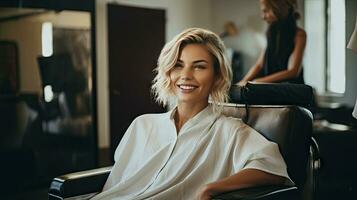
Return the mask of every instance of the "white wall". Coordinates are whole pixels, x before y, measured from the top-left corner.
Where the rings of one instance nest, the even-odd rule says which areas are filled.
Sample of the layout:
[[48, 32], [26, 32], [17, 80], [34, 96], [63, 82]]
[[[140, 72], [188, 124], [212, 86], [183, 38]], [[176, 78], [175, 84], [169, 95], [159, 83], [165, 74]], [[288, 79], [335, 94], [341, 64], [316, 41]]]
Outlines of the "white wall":
[[41, 93], [41, 86], [40, 75], [38, 66], [37, 61], [37, 57], [42, 54], [41, 41], [41, 26], [42, 26], [40, 22], [31, 21], [27, 19], [28, 20], [11, 21], [0, 23], [0, 40], [6, 40], [15, 41], [18, 47], [19, 81], [19, 92]]
[[231, 48], [237, 51], [241, 52], [243, 59], [244, 73], [248, 71], [251, 66], [256, 62], [257, 58], [262, 50], [265, 46], [265, 30], [266, 26], [265, 22], [261, 19], [260, 14], [259, 0], [215, 0], [211, 0], [213, 8], [215, 8], [212, 14], [212, 30], [217, 33], [223, 32], [224, 28], [224, 24], [228, 21], [234, 22], [238, 29], [239, 33], [237, 36], [225, 38], [224, 41], [227, 48]]
[[96, 45], [97, 49], [97, 86], [98, 106], [97, 104], [98, 112], [98, 144], [99, 148], [109, 147], [110, 143], [109, 138], [110, 138], [109, 121], [109, 98], [108, 65], [107, 24], [107, 3], [116, 3], [124, 5], [151, 8], [166, 9], [166, 40], [170, 40], [174, 36], [186, 28], [193, 27], [199, 27], [211, 29], [211, 22], [210, 22], [212, 10], [211, 5], [209, 0], [128, 0], [96, 0], [96, 33], [97, 41]]

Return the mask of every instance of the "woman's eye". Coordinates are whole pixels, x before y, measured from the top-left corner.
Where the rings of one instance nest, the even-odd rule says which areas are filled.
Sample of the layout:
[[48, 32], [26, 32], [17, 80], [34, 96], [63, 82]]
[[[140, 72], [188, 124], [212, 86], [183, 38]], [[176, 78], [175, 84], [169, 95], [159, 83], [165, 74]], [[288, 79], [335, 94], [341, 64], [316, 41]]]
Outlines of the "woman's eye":
[[195, 69], [205, 69], [207, 67], [203, 65], [197, 65], [196, 64]]
[[182, 64], [178, 63], [177, 62], [174, 66], [174, 68], [181, 68], [182, 66]]

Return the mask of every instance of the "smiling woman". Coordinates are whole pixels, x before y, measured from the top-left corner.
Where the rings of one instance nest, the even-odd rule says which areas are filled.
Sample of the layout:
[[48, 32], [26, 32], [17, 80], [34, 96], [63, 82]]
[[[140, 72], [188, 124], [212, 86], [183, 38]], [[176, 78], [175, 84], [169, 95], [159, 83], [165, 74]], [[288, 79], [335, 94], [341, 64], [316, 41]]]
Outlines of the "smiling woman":
[[[170, 75], [171, 89], [175, 95], [177, 99], [178, 107], [189, 106], [192, 111], [197, 110], [201, 110], [208, 105], [208, 98], [213, 86], [215, 76], [212, 56], [211, 56], [204, 45], [196, 44], [189, 44], [183, 48], [181, 52], [178, 60], [176, 64], [170, 71]], [[179, 131], [181, 125], [176, 127]], [[178, 118], [177, 121], [181, 121]]]
[[[227, 99], [227, 94], [231, 80], [231, 71], [225, 56], [225, 47], [217, 35], [210, 31], [197, 28], [192, 28], [184, 31], [164, 46], [158, 60], [157, 73], [152, 87], [158, 102], [165, 104], [171, 104], [175, 107], [168, 112], [160, 114], [147, 114], [137, 117], [127, 130], [115, 152], [114, 158], [115, 163], [101, 193], [92, 199], [100, 199], [178, 199], [182, 200], [191, 199], [208, 200], [215, 195], [228, 191], [240, 188], [261, 185], [283, 184], [285, 180], [291, 184], [284, 161], [276, 144], [271, 142], [237, 118], [228, 118], [221, 114], [218, 103], [224, 103]], [[212, 106], [207, 103], [211, 96]]]
[[[201, 57], [194, 58], [196, 62], [194, 66], [200, 66], [198, 61], [206, 61], [206, 66], [211, 65], [215, 74], [215, 84], [213, 84], [211, 93], [210, 94], [211, 100], [216, 103], [228, 101], [228, 97], [227, 93], [230, 86], [230, 81], [232, 78], [232, 72], [226, 57], [225, 56], [225, 47], [222, 41], [214, 33], [203, 30], [203, 29], [194, 28], [189, 30], [185, 31], [178, 35], [172, 40], [166, 44], [161, 53], [158, 60], [158, 66], [156, 69], [157, 75], [154, 80], [154, 83], [152, 87], [153, 92], [156, 96], [156, 100], [164, 105], [168, 105], [175, 106], [177, 99], [170, 87], [171, 81], [169, 74], [173, 68], [184, 64], [182, 58], [183, 56], [188, 57], [187, 53], [183, 53], [183, 49], [188, 45], [194, 45], [195, 47], [190, 48], [187, 50], [193, 51]], [[196, 51], [199, 49], [203, 50], [205, 51]]]

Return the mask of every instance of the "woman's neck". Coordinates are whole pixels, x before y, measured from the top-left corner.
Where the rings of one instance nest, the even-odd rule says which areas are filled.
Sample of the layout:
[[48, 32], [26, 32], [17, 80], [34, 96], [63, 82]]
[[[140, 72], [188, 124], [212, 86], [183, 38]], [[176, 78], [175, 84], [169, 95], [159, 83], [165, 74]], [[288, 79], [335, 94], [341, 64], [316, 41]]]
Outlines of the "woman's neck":
[[177, 133], [178, 134], [183, 125], [190, 119], [194, 117], [194, 116], [205, 108], [207, 107], [208, 103], [206, 104], [192, 105], [188, 105], [184, 103], [180, 103], [177, 105], [177, 109], [174, 117]]

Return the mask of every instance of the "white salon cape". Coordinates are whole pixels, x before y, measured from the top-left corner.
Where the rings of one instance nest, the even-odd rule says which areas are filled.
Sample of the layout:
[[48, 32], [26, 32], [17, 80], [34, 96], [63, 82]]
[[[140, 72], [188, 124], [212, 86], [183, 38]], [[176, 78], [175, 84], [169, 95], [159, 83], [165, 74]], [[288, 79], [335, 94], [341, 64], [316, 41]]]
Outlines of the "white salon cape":
[[139, 200], [143, 199], [160, 200], [187, 200], [196, 199], [196, 194], [202, 185], [213, 182], [236, 173], [243, 169], [257, 169], [280, 176], [287, 177], [290, 183], [285, 163], [279, 151], [277, 144], [270, 142], [257, 132], [244, 123], [240, 119], [214, 114], [211, 106], [208, 106], [184, 124], [179, 133], [177, 134], [173, 117], [176, 109], [162, 114], [148, 114], [140, 116], [133, 121], [116, 150], [114, 157], [115, 163], [102, 191], [92, 199], [119, 200]]

